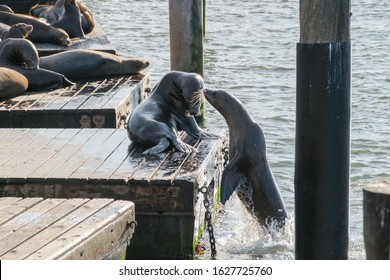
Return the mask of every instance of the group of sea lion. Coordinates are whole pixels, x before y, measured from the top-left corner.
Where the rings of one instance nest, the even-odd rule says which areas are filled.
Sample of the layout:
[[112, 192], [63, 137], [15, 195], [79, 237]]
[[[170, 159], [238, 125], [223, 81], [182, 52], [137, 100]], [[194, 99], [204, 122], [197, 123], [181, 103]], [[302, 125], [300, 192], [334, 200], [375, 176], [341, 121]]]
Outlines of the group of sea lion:
[[252, 119], [243, 105], [237, 98], [223, 90], [216, 90], [206, 89], [202, 78], [199, 74], [176, 71], [171, 71], [162, 77], [147, 99], [138, 105], [129, 117], [127, 129], [130, 140], [135, 144], [144, 147], [144, 155], [158, 155], [173, 147], [177, 152], [189, 153], [196, 152], [196, 149], [180, 140], [177, 133], [181, 129], [194, 138], [214, 138], [218, 136], [204, 131], [198, 126], [194, 117], [200, 113], [203, 96], [225, 119], [229, 129], [229, 162], [222, 174], [221, 189], [221, 203], [225, 203], [238, 187], [250, 191], [253, 204], [248, 205], [244, 196], [238, 196], [255, 216], [261, 225], [267, 228], [283, 228], [287, 217], [286, 210], [266, 157], [266, 146], [264, 134], [259, 124]]
[[[2, 90], [0, 97], [2, 99], [10, 98], [22, 94], [27, 90], [32, 91], [51, 90], [72, 85], [71, 79], [82, 79], [97, 78], [112, 75], [121, 75], [138, 73], [149, 66], [149, 61], [142, 59], [127, 58], [101, 51], [83, 50], [68, 50], [45, 57], [39, 57], [34, 43], [48, 43], [69, 46], [72, 38], [86, 38], [85, 34], [91, 33], [95, 26], [93, 14], [85, 5], [74, 0], [57, 0], [54, 5], [35, 5], [30, 10], [29, 15], [14, 13], [7, 5], [0, 5], [0, 71], [2, 88], [7, 80], [8, 90]], [[20, 75], [13, 74], [11, 82], [9, 71], [17, 71]], [[9, 69], [5, 74], [5, 68]], [[10, 89], [11, 84], [14, 88]], [[27, 79], [27, 88], [25, 82]]]

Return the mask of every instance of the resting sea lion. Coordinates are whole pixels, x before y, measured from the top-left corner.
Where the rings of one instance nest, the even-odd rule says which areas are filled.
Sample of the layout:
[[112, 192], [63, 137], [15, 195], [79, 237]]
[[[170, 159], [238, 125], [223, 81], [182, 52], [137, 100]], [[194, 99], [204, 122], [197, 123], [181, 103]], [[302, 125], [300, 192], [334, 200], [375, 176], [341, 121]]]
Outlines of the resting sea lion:
[[[48, 23], [52, 24], [61, 19], [65, 13], [65, 9], [64, 5], [66, 0], [57, 0], [54, 6], [45, 4], [38, 4], [30, 9], [29, 14], [35, 17], [44, 18]], [[93, 15], [89, 8], [84, 4], [80, 2], [75, 2], [80, 10], [81, 16], [81, 25], [85, 35], [89, 33], [94, 29], [95, 23]]]
[[14, 11], [8, 6], [3, 4], [1, 5], [0, 6], [0, 11], [8, 12], [10, 13], [14, 13]]
[[65, 31], [51, 26], [33, 17], [28, 15], [8, 13], [8, 12], [0, 12], [0, 22], [4, 23], [11, 26], [11, 25], [19, 23], [25, 23], [33, 26], [33, 31], [29, 34], [28, 39], [36, 43], [49, 43], [62, 45], [67, 46], [71, 43], [69, 37]]
[[25, 39], [21, 39], [7, 38], [0, 45], [0, 67], [4, 67], [12, 69], [22, 74], [27, 78], [29, 83], [28, 90], [51, 90], [62, 87], [73, 85], [64, 75], [45, 69], [39, 69], [39, 60], [38, 53], [33, 43]]
[[64, 6], [65, 8], [65, 12], [63, 16], [57, 21], [51, 24], [54, 27], [59, 28], [65, 31], [66, 31], [70, 38], [85, 38], [85, 35], [83, 30], [81, 26], [81, 16], [79, 7], [76, 5], [75, 0], [65, 0]]
[[161, 153], [171, 146], [181, 152], [189, 153], [196, 150], [193, 147], [181, 141], [177, 135], [177, 130], [183, 130], [189, 135], [195, 138], [208, 138], [217, 136], [205, 132], [198, 126], [193, 116], [199, 114], [203, 97], [204, 83], [202, 77], [198, 74], [173, 71], [164, 76], [154, 88], [150, 96], [135, 108], [128, 121], [128, 134], [131, 141], [135, 144], [141, 145], [149, 148], [142, 153], [149, 155]]
[[148, 66], [150, 62], [139, 59], [126, 58], [105, 52], [88, 50], [69, 50], [40, 58], [40, 67], [60, 73], [71, 79], [95, 78], [110, 75], [117, 75], [132, 74], [140, 72]]
[[2, 100], [15, 97], [24, 94], [28, 86], [28, 81], [26, 77], [19, 73], [11, 69], [0, 67], [0, 100]]
[[15, 24], [10, 27], [7, 25], [0, 23], [0, 39], [5, 40], [3, 39], [12, 38], [25, 38], [32, 32], [33, 28], [33, 27], [34, 26], [23, 23], [19, 23]]
[[[267, 228], [270, 224], [271, 220], [276, 220], [279, 226], [283, 227], [287, 216], [283, 201], [269, 166], [266, 155], [266, 144], [264, 134], [259, 124], [252, 119], [240, 101], [232, 95], [222, 90], [215, 91], [207, 88], [204, 92], [206, 100], [216, 109], [219, 111], [226, 121], [229, 129], [229, 162], [222, 174], [221, 189], [221, 201], [224, 205], [236, 188], [241, 184], [247, 189], [252, 188], [253, 211], [259, 222]], [[241, 200], [245, 199], [239, 195]]]
[[54, 5], [44, 4], [37, 4], [31, 8], [30, 7], [29, 14], [32, 16], [39, 18], [43, 18], [50, 24], [57, 21], [64, 15], [65, 11], [64, 5], [65, 1], [65, 0], [57, 0]]

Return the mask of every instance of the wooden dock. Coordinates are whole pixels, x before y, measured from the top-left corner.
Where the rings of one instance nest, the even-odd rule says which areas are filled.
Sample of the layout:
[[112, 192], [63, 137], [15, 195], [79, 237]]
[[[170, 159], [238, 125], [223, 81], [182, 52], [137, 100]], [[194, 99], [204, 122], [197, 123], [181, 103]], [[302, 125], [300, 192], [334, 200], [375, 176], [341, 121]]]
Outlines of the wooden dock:
[[[85, 39], [81, 39], [77, 38], [71, 39], [71, 43], [69, 46], [65, 46], [50, 44], [45, 44], [39, 43], [35, 44], [36, 47], [40, 56], [44, 56], [60, 52], [65, 50], [80, 49], [85, 49], [101, 51], [107, 52], [111, 53], [116, 54], [116, 50], [103, 32], [99, 24], [95, 20], [95, 26], [94, 30], [90, 33], [85, 35], [88, 37]], [[37, 4], [53, 4], [57, 1], [53, 0], [52, 1], [46, 0], [1, 0], [0, 4], [4, 4], [8, 6], [16, 13], [28, 14], [31, 7]]]
[[24, 95], [3, 101], [0, 101], [0, 128], [124, 128], [126, 120], [130, 113], [141, 101], [145, 99], [149, 91], [150, 83], [149, 74], [135, 74], [137, 75], [117, 76], [107, 77], [101, 80], [79, 81], [73, 86], [52, 91], [36, 92], [28, 92]]
[[71, 259], [77, 260], [108, 259], [117, 259], [125, 257], [125, 251], [134, 231], [135, 223], [134, 203], [127, 201], [122, 201], [110, 199], [50, 199], [34, 198], [2, 197], [0, 201], [0, 260], [10, 259], [19, 260], [25, 259], [36, 260]]
[[[171, 151], [164, 153], [161, 158], [142, 155], [142, 150], [133, 146], [128, 138], [126, 130], [122, 129], [0, 129], [0, 197], [84, 198], [107, 198], [134, 201], [136, 208], [137, 229], [128, 252], [128, 258], [192, 258], [194, 235], [196, 233], [197, 219], [202, 219], [204, 211], [203, 203], [203, 194], [199, 193], [199, 189], [204, 186], [211, 186], [212, 197], [217, 192], [223, 164], [222, 148], [225, 143], [222, 139], [196, 140], [182, 133], [182, 140], [197, 148], [198, 152], [187, 155]], [[221, 130], [218, 134], [223, 135]]]

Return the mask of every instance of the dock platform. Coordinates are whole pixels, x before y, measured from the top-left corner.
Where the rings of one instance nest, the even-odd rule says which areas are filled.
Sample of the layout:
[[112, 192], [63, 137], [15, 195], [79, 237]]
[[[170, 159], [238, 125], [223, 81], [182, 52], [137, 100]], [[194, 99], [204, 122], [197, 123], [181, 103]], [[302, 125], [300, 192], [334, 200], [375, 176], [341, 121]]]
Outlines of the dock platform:
[[36, 92], [28, 92], [20, 96], [0, 102], [0, 128], [124, 128], [126, 119], [129, 115], [141, 101], [145, 99], [149, 91], [150, 85], [150, 81], [149, 74], [135, 74], [137, 75], [115, 76], [107, 77], [101, 80], [79, 81], [73, 86], [50, 91]]
[[187, 155], [173, 150], [165, 152], [159, 157], [142, 155], [142, 149], [132, 146], [125, 129], [0, 129], [0, 197], [84, 198], [111, 198], [117, 200], [134, 201], [136, 210], [137, 229], [128, 250], [128, 258], [143, 259], [166, 258], [192, 259], [195, 234], [204, 219], [203, 194], [199, 192], [201, 187], [207, 186], [212, 199], [216, 194], [223, 166], [224, 131], [212, 131], [222, 138], [212, 139], [194, 139], [183, 133], [181, 137], [183, 141], [195, 147], [198, 151]]
[[8, 259], [19, 260], [25, 259], [36, 260], [72, 259], [77, 260], [119, 259], [125, 257], [125, 251], [134, 231], [135, 223], [134, 203], [127, 201], [122, 201], [110, 199], [48, 199], [36, 198], [0, 197], [0, 260]]
[[[87, 39], [81, 39], [77, 38], [71, 39], [71, 44], [68, 46], [63, 46], [59, 45], [49, 44], [36, 43], [35, 45], [37, 49], [40, 56], [44, 56], [57, 53], [65, 50], [80, 49], [84, 49], [102, 51], [114, 54], [116, 54], [116, 50], [112, 44], [108, 39], [102, 30], [99, 24], [95, 20], [95, 26], [94, 30], [90, 33], [86, 35]], [[28, 14], [31, 7], [37, 4], [53, 4], [57, 1], [53, 0], [49, 1], [50, 0], [1, 0], [0, 4], [4, 4], [8, 6], [16, 13]]]

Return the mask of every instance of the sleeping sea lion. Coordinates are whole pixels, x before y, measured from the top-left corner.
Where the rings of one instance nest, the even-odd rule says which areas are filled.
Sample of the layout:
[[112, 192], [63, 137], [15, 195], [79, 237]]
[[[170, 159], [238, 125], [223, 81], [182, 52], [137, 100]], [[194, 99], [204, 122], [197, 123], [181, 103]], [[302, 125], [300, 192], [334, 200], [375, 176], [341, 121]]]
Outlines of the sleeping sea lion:
[[4, 67], [15, 70], [23, 75], [27, 78], [29, 83], [28, 90], [51, 90], [62, 87], [73, 85], [64, 75], [45, 69], [39, 69], [39, 59], [37, 50], [31, 41], [23, 39], [8, 38], [1, 42], [0, 47], [0, 67]]
[[5, 12], [0, 11], [0, 22], [4, 23], [11, 26], [11, 25], [19, 23], [25, 23], [33, 26], [33, 31], [29, 34], [28, 39], [36, 43], [49, 43], [62, 45], [67, 46], [71, 43], [69, 37], [65, 31], [51, 26], [50, 25], [39, 20], [31, 16], [22, 14], [16, 14]]
[[79, 79], [103, 77], [109, 75], [121, 75], [138, 73], [149, 66], [149, 62], [145, 60], [139, 59], [126, 58], [105, 52], [88, 50], [69, 50], [40, 58], [40, 67], [60, 73], [71, 79]]
[[15, 97], [24, 94], [28, 86], [28, 81], [26, 77], [16, 71], [13, 70], [8, 68], [0, 67], [0, 100], [2, 100]]
[[18, 23], [11, 26], [11, 27], [2, 23], [0, 23], [0, 39], [5, 40], [3, 39], [12, 38], [25, 38], [29, 36], [33, 29], [33, 27], [34, 26], [23, 23]]

